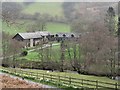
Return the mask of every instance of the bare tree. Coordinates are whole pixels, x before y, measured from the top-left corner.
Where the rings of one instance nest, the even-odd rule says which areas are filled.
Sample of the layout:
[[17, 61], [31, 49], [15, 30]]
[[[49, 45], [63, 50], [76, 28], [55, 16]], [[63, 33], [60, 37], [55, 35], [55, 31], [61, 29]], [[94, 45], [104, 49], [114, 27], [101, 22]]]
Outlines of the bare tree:
[[20, 14], [20, 12], [22, 9], [21, 5], [19, 3], [11, 2], [3, 2], [2, 5], [2, 17], [3, 21], [4, 21], [9, 25], [17, 23], [16, 22], [16, 18], [17, 20]]
[[60, 71], [63, 72], [64, 70], [64, 66], [65, 54], [65, 45], [64, 41], [65, 40], [61, 41], [61, 45], [60, 46], [61, 50], [61, 54], [60, 59], [61, 60], [60, 63]]
[[[15, 65], [15, 62], [18, 56], [19, 56], [24, 45], [24, 43], [20, 42], [17, 41], [12, 39], [12, 35], [11, 37], [10, 35], [3, 32], [3, 37], [1, 38], [3, 38], [2, 42], [3, 56], [3, 61], [8, 60], [6, 59], [12, 59], [14, 60], [10, 62], [14, 65]], [[11, 60], [9, 60], [9, 61], [10, 61]]]

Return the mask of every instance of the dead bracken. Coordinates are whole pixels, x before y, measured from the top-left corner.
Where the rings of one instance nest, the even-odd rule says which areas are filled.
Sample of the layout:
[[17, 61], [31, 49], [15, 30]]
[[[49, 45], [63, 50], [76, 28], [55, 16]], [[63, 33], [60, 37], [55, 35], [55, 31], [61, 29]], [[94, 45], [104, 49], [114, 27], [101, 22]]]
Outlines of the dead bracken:
[[0, 82], [1, 80], [0, 84], [2, 87], [3, 88], [41, 88], [43, 87], [37, 84], [34, 84], [26, 82], [25, 80], [21, 80], [18, 78], [13, 78], [8, 75], [0, 75]]

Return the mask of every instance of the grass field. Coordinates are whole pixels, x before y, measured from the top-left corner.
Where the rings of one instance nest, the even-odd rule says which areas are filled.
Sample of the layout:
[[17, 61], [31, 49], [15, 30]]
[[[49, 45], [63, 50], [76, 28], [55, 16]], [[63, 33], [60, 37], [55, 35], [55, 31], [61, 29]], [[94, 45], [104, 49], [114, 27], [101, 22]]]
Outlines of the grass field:
[[70, 32], [70, 26], [66, 24], [58, 23], [48, 23], [47, 26], [47, 31], [54, 33], [61, 32]]
[[15, 35], [16, 33], [25, 32], [26, 32], [26, 31], [25, 27], [20, 27], [20, 28], [16, 26], [10, 25], [12, 26], [8, 26], [5, 22], [2, 22], [2, 31], [6, 32], [4, 33], [9, 33], [11, 35]]
[[43, 14], [48, 14], [52, 16], [56, 16], [56, 15], [61, 17], [65, 17], [64, 16], [62, 8], [62, 3], [60, 2], [38, 2], [31, 4], [28, 6], [22, 11], [23, 13], [32, 14], [32, 15], [38, 12], [38, 13]]
[[[28, 26], [26, 25], [30, 24], [30, 21], [29, 21], [23, 26], [19, 26], [19, 27], [14, 25], [8, 26], [4, 21], [2, 24], [2, 30], [5, 31], [5, 32], [10, 34], [11, 35], [15, 35], [16, 33], [25, 32], [28, 30]], [[70, 32], [70, 26], [66, 24], [58, 23], [48, 22], [46, 26], [47, 31], [52, 32], [50, 33], [64, 32]]]
[[[60, 76], [58, 75], [68, 77], [73, 77], [83, 79], [92, 80], [96, 80], [105, 82], [109, 82], [114, 83], [119, 82], [117, 80], [113, 80], [106, 77], [102, 77], [89, 75], [84, 75], [76, 73], [64, 72], [49, 72], [49, 74], [56, 75]], [[33, 70], [30, 69], [28, 70], [36, 73], [38, 72], [41, 73], [47, 73], [47, 70]]]
[[[67, 72], [60, 72], [54, 71], [54, 72], [43, 70], [27, 69], [23, 69], [21, 70], [25, 72], [26, 73], [22, 73], [20, 69], [16, 68], [17, 71], [14, 71], [13, 70], [12, 68], [8, 68], [8, 69], [7, 71], [9, 73], [13, 72], [12, 73], [14, 74], [14, 72], [16, 73], [15, 75], [19, 75], [23, 77], [30, 78], [30, 77], [32, 78], [36, 78], [32, 80], [36, 80], [35, 79], [38, 81], [43, 79], [44, 78], [44, 80], [48, 82], [49, 81], [51, 82], [55, 81], [57, 85], [58, 82], [61, 82], [61, 84], [65, 83], [66, 81], [68, 88], [70, 84], [68, 83], [67, 83], [69, 79], [69, 77], [73, 78], [77, 78], [76, 79], [72, 79], [72, 81], [71, 79], [72, 85], [74, 84], [75, 85], [80, 85], [80, 79], [84, 79], [84, 83], [87, 83], [83, 85], [90, 88], [96, 88], [96, 81], [100, 82], [99, 83], [99, 85], [106, 87], [116, 88], [115, 87], [115, 83], [120, 83], [116, 80], [113, 80], [106, 77], [95, 76], [89, 75], [84, 75], [80, 74], [73, 72], [75, 73]], [[66, 80], [64, 82], [60, 80], [59, 75], [61, 78], [62, 79]], [[5, 70], [5, 72], [7, 68], [4, 68], [3, 67], [3, 71]], [[52, 78], [53, 78], [51, 81], [51, 77], [49, 76], [53, 75]], [[106, 89], [106, 88], [103, 90], [112, 90], [110, 89]], [[29, 73], [30, 71], [31, 73], [31, 74]], [[37, 78], [38, 76], [39, 78], [39, 79]], [[79, 83], [74, 83], [77, 82]], [[44, 73], [44, 77], [43, 76]], [[48, 84], [50, 83], [46, 83]], [[76, 90], [78, 90], [77, 88]], [[37, 74], [38, 73], [40, 74]], [[85, 81], [86, 80], [88, 81]]]
[[[49, 75], [53, 75], [67, 77], [63, 79], [66, 80], [70, 80], [66, 78], [68, 77], [77, 78], [78, 79], [82, 79], [96, 81], [108, 83], [115, 84], [116, 83], [120, 83], [116, 80], [114, 80], [107, 78], [109, 77], [104, 77], [89, 75], [84, 75], [76, 73], [66, 72], [50, 72], [43, 70], [29, 70], [33, 72], [33, 73], [37, 73], [37, 72], [41, 73], [45, 73], [47, 75], [48, 74]], [[106, 87], [113, 87], [113, 86], [102, 83], [100, 83], [98, 84]], [[95, 82], [84, 81], [84, 83], [91, 84], [97, 85], [95, 83]], [[90, 88], [94, 88], [96, 86], [86, 85], [85, 86]], [[71, 82], [77, 85], [81, 84], [79, 83], [77, 83]], [[75, 81], [80, 81], [78, 80], [72, 80]], [[105, 89], [103, 90], [108, 90], [106, 89]]]

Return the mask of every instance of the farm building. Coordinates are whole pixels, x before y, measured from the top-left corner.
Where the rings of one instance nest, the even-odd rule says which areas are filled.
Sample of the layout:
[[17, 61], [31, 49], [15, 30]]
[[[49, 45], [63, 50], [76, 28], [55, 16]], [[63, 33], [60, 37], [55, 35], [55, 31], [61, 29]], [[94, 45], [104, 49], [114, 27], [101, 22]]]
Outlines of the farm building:
[[38, 45], [42, 42], [43, 43], [47, 43], [49, 41], [58, 41], [59, 42], [63, 40], [68, 40], [75, 39], [79, 37], [79, 34], [69, 33], [60, 33], [52, 34], [48, 32], [44, 31], [39, 31], [35, 32], [31, 32], [27, 33], [28, 32], [24, 33], [18, 33], [12, 38], [18, 41], [24, 42], [25, 43], [25, 47], [32, 47]]
[[24, 42], [25, 43], [25, 47], [32, 47], [40, 44], [41, 41], [46, 42], [48, 41], [48, 37], [51, 37], [53, 35], [48, 32], [44, 31], [38, 31], [40, 32], [36, 32], [22, 33], [18, 33], [12, 38], [18, 41]]
[[56, 36], [56, 39], [59, 43], [59, 41], [66, 40], [77, 39], [80, 35], [81, 34], [69, 33], [58, 33], [54, 36]]

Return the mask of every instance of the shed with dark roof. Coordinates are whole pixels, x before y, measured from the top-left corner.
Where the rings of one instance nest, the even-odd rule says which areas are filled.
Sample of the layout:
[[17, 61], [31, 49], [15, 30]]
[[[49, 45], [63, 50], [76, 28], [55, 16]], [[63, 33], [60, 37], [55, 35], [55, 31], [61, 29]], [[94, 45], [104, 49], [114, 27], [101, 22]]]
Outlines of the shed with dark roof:
[[58, 42], [62, 40], [71, 40], [73, 38], [77, 38], [81, 35], [80, 34], [72, 33], [57, 33], [55, 34], [56, 38], [56, 39]]

